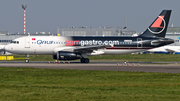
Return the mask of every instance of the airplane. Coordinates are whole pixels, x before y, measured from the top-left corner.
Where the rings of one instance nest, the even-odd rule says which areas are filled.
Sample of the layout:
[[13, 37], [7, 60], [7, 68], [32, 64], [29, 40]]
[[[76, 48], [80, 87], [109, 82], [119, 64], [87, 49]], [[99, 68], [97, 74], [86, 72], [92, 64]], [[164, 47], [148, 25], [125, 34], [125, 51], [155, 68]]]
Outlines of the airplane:
[[180, 37], [176, 37], [172, 38], [175, 40], [175, 43], [171, 45], [168, 45], [156, 48], [151, 49], [144, 52], [142, 53], [148, 53], [161, 54], [180, 54], [180, 42], [179, 44], [180, 40]]
[[73, 60], [80, 59], [81, 64], [82, 63], [89, 63], [89, 58], [88, 60], [87, 56], [92, 55], [113, 55], [126, 54], [144, 51], [150, 49], [159, 47], [173, 43], [174, 43], [174, 39], [165, 38], [165, 36], [169, 21], [171, 13], [171, 10], [163, 10], [160, 14], [148, 28], [140, 35], [136, 37], [134, 37], [128, 36], [130, 37], [122, 36], [70, 36], [30, 36], [22, 37], [14, 39], [11, 43], [5, 46], [5, 51], [12, 53], [19, 54], [23, 54], [27, 55], [27, 57], [25, 61], [27, 64], [29, 61], [29, 55], [35, 54], [36, 55], [42, 55], [44, 54], [53, 56], [53, 59], [60, 60]]
[[146, 51], [150, 53], [154, 53], [157, 54], [155, 53], [169, 54], [180, 54], [180, 46], [164, 46], [156, 48], [152, 49]]

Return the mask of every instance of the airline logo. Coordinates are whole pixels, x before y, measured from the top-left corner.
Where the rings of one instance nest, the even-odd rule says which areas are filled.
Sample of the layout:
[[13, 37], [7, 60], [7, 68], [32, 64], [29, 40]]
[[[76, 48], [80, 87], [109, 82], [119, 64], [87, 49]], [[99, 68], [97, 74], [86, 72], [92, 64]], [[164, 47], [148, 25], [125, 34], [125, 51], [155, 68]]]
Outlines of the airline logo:
[[36, 40], [36, 38], [32, 38], [32, 40]]
[[49, 41], [41, 40], [37, 40], [37, 43], [38, 45], [43, 44], [53, 44], [54, 41]]
[[162, 32], [165, 28], [166, 24], [164, 18], [164, 16], [159, 16], [150, 27], [151, 28], [148, 28], [149, 31], [154, 34], [158, 34]]
[[161, 24], [164, 18], [164, 16], [159, 16], [157, 20], [153, 23], [151, 27], [160, 28], [164, 28], [164, 26], [161, 26]]
[[73, 41], [65, 41], [65, 45], [67, 46], [71, 45], [69, 46], [79, 45], [83, 46], [90, 45], [111, 45], [112, 44], [119, 45], [119, 41], [118, 40], [114, 41], [108, 40], [110, 41], [105, 40], [107, 41], [95, 40], [84, 40], [78, 41], [80, 40], [75, 41], [71, 40]]

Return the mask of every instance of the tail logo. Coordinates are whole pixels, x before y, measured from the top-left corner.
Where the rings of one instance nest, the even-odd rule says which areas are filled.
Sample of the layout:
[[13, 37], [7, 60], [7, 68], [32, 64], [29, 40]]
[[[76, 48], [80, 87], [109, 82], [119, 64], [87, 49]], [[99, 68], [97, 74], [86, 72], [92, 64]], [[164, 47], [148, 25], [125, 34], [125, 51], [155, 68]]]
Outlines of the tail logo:
[[165, 29], [166, 23], [164, 19], [164, 16], [159, 16], [155, 21], [148, 29], [151, 33], [155, 34], [159, 34], [160, 33]]

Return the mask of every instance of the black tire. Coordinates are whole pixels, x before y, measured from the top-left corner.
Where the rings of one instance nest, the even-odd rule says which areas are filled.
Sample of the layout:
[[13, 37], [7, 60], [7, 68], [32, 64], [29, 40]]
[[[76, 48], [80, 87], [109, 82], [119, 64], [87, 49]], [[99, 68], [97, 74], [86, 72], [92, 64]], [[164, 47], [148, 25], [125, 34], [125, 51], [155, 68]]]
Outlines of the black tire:
[[27, 59], [26, 58], [25, 63], [29, 63], [29, 60]]
[[87, 58], [85, 58], [85, 63], [89, 63], [89, 59]]
[[85, 63], [85, 58], [81, 58], [81, 63]]

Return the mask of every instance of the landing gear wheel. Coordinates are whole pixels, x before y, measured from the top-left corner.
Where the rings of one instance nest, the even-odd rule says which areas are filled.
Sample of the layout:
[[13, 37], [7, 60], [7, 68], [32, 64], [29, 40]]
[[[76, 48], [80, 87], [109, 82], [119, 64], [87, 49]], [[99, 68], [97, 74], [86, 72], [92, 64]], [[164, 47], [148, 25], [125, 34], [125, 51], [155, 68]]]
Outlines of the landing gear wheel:
[[87, 58], [85, 58], [85, 63], [89, 63], [89, 59]]
[[81, 58], [81, 63], [85, 63], [85, 58]]
[[29, 55], [28, 53], [25, 61], [25, 63], [29, 63]]
[[81, 63], [89, 63], [89, 59], [87, 58], [81, 58]]
[[27, 59], [26, 58], [25, 63], [29, 63], [29, 60]]

